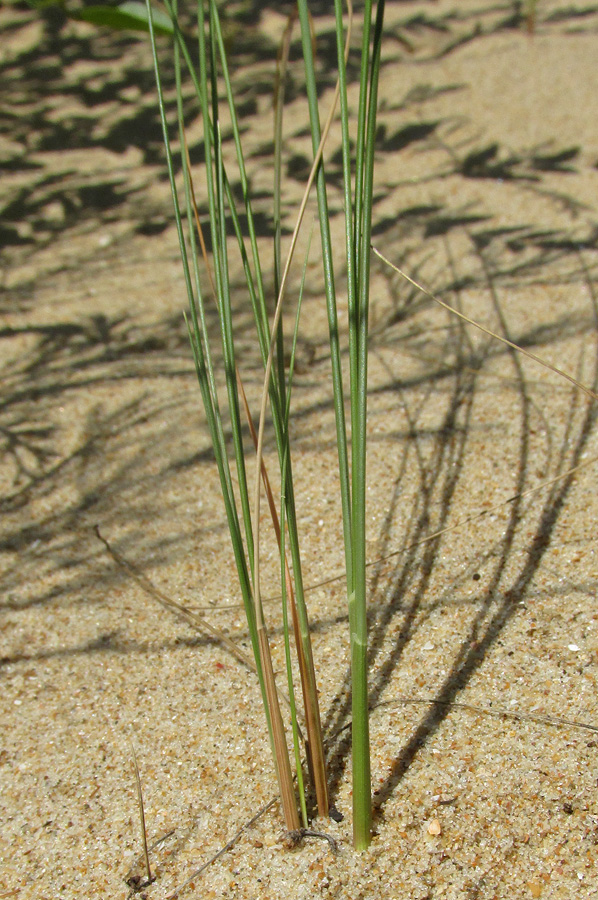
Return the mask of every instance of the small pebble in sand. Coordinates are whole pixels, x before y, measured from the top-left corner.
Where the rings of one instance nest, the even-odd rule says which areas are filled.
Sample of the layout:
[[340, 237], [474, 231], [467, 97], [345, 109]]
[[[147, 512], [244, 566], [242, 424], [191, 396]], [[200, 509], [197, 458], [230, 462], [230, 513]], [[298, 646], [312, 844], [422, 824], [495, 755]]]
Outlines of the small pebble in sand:
[[428, 833], [433, 836], [439, 836], [441, 833], [441, 825], [439, 819], [434, 819], [429, 822], [428, 827]]

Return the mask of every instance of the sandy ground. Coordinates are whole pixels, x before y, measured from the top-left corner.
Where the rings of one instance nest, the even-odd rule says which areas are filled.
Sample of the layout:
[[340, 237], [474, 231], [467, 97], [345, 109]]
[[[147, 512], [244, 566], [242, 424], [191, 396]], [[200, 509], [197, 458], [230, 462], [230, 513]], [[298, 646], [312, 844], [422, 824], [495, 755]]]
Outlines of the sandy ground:
[[[131, 740], [139, 759], [155, 882], [142, 891], [147, 898], [164, 898], [226, 845], [276, 794], [255, 679], [224, 647], [164, 608], [107, 553], [93, 526], [153, 585], [246, 647], [247, 638], [222, 509], [182, 319], [185, 300], [159, 134], [147, 43], [76, 25], [43, 24], [21, 6], [0, 10], [3, 126], [0, 141], [2, 218], [1, 575], [0, 898], [126, 898], [143, 872]], [[276, 802], [180, 894], [205, 898], [378, 898], [385, 900], [598, 897], [598, 634], [595, 473], [598, 462], [597, 407], [571, 384], [454, 318], [377, 260], [373, 261], [369, 469], [371, 715], [375, 834], [370, 850], [358, 856], [351, 848], [350, 719], [346, 605], [342, 578], [310, 591], [309, 599], [333, 799], [344, 820], [316, 822], [339, 846], [314, 838], [287, 850]], [[514, 4], [440, 0], [388, 3], [375, 204], [375, 246], [447, 301], [596, 390], [597, 382], [598, 6], [540, 1], [535, 35], [529, 36]], [[343, 572], [322, 282], [315, 251], [309, 271], [295, 392], [295, 465], [306, 584], [313, 585]], [[269, 152], [273, 61], [285, 20], [278, 6], [259, 15], [247, 5], [231, 6], [229, 33], [263, 241], [271, 229]], [[287, 175], [284, 222], [289, 227], [308, 163], [299, 61], [293, 63], [286, 124]], [[243, 369], [253, 406], [260, 381], [242, 291], [238, 291]], [[280, 611], [268, 604], [276, 668], [283, 667]], [[331, 20], [322, 13], [316, 18], [321, 53], [329, 46]], [[331, 190], [332, 229], [341, 241], [340, 193]], [[198, 160], [200, 127], [190, 99], [192, 154]], [[335, 69], [323, 61], [324, 102], [331, 96]], [[338, 134], [332, 134], [329, 169], [338, 171]], [[265, 570], [265, 591], [275, 594], [275, 573]]]

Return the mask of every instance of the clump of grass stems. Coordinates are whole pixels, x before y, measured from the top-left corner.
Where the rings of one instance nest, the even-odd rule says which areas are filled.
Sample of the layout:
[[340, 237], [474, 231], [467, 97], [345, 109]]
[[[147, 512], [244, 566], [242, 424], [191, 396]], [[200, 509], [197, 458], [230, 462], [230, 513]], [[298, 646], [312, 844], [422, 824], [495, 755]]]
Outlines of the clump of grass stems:
[[[172, 24], [182, 189], [175, 179], [174, 153], [168, 128], [150, 4], [147, 0], [158, 93], [182, 262], [189, 303], [187, 321], [198, 381], [214, 452], [252, 648], [261, 689], [286, 828], [292, 832], [308, 825], [301, 755], [301, 730], [293, 682], [290, 632], [292, 627], [303, 696], [307, 767], [314, 783], [319, 815], [328, 815], [329, 805], [325, 759], [308, 615], [304, 596], [289, 428], [295, 354], [305, 273], [304, 269], [292, 338], [291, 364], [287, 372], [284, 360], [282, 314], [287, 279], [311, 187], [315, 184], [329, 332], [332, 392], [335, 415], [347, 583], [352, 679], [353, 809], [354, 846], [359, 850], [369, 846], [371, 827], [371, 785], [368, 710], [365, 527], [369, 277], [374, 146], [384, 0], [378, 0], [374, 17], [373, 0], [366, 0], [363, 11], [359, 94], [354, 155], [351, 148], [346, 66], [352, 11], [349, 3], [346, 20], [341, 0], [335, 0], [338, 77], [335, 99], [324, 125], [318, 98], [313, 28], [307, 0], [298, 0], [297, 10], [305, 72], [305, 85], [314, 158], [284, 266], [280, 236], [281, 148], [284, 72], [293, 21], [289, 21], [280, 57], [276, 110], [273, 200], [274, 283], [277, 299], [274, 317], [269, 319], [264, 275], [218, 4], [212, 0], [197, 0], [197, 70], [181, 31], [177, 0], [163, 0]], [[286, 663], [299, 803], [296, 796], [278, 690], [275, 681], [260, 587], [259, 519], [263, 482], [279, 546]], [[347, 281], [349, 352], [348, 374], [342, 369], [334, 259], [331, 240], [323, 147], [337, 104], [341, 122], [345, 220], [345, 244], [342, 262]], [[232, 302], [227, 224], [233, 227], [253, 316], [256, 340], [264, 369], [264, 388], [257, 431], [253, 424], [242, 385]], [[209, 264], [195, 206], [191, 167], [186, 149], [183, 112], [183, 67], [191, 79], [202, 111], [205, 176], [212, 256]], [[207, 298], [199, 281], [202, 255], [209, 270], [218, 316], [223, 373], [216, 364], [216, 349], [207, 327]], [[262, 458], [265, 422], [269, 403], [278, 458], [277, 479], [280, 485], [280, 514]], [[241, 185], [241, 204], [231, 190], [232, 178], [223, 157], [221, 94], [226, 97], [226, 114], [235, 141], [236, 175]], [[249, 420], [255, 452], [255, 494], [251, 503], [247, 470], [250, 451], [243, 438], [242, 419]], [[223, 374], [227, 399], [217, 390]], [[224, 421], [230, 422], [231, 442], [226, 439]], [[345, 375], [349, 388], [346, 420]]]

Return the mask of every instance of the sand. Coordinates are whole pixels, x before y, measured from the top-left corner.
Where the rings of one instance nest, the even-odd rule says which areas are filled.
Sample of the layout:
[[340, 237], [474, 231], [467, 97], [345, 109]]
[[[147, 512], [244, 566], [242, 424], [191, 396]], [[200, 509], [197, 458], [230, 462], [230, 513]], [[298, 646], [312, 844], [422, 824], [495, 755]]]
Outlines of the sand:
[[[21, 6], [1, 9], [4, 127], [0, 141], [3, 252], [0, 551], [1, 577], [0, 898], [84, 898], [166, 897], [234, 840], [179, 896], [207, 898], [376, 898], [388, 900], [597, 897], [598, 893], [598, 635], [595, 474], [598, 456], [595, 403], [570, 383], [449, 314], [377, 259], [372, 262], [368, 518], [372, 763], [376, 831], [369, 851], [357, 855], [351, 847], [351, 780], [348, 628], [343, 578], [311, 590], [309, 604], [334, 803], [344, 818], [313, 823], [338, 843], [309, 837], [293, 851], [286, 846], [272, 766], [255, 677], [221, 644], [164, 607], [107, 552], [93, 528], [153, 586], [246, 648], [247, 637], [218, 486], [182, 318], [186, 302], [156, 117], [148, 45], [82, 25], [46, 26]], [[598, 145], [596, 39], [598, 8], [550, 0], [540, 3], [532, 37], [512, 3], [388, 2], [376, 182], [374, 241], [379, 250], [449, 303], [595, 390], [598, 379], [596, 308]], [[295, 468], [306, 585], [316, 585], [343, 572], [329, 365], [321, 279], [315, 250], [308, 274], [294, 404]], [[264, 240], [269, 231], [272, 60], [286, 20], [277, 7], [246, 20], [231, 6], [230, 32], [249, 158]], [[284, 215], [289, 228], [304, 177], [308, 147], [299, 61], [294, 63], [284, 132], [289, 169]], [[140, 770], [154, 883], [145, 887], [131, 742]], [[261, 386], [255, 347], [243, 324], [243, 371], [253, 408]], [[280, 609], [268, 602], [275, 668], [284, 667]], [[277, 593], [271, 541], [264, 546], [264, 592]], [[332, 233], [342, 241], [341, 193], [331, 190]], [[331, 97], [335, 68], [323, 61], [324, 102]], [[332, 20], [318, 14], [319, 47], [325, 47]], [[192, 154], [202, 133], [190, 106]], [[235, 294], [241, 316], [248, 303], [240, 287]], [[337, 131], [328, 151], [334, 173]], [[241, 285], [239, 265], [233, 260], [233, 284]]]

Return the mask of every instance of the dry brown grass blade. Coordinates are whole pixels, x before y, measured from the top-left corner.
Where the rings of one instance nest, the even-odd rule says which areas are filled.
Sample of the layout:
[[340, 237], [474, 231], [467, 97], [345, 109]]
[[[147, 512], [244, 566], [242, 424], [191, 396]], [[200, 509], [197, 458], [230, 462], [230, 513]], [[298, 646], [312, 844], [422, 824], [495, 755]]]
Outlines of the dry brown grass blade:
[[211, 288], [214, 301], [216, 303], [217, 292], [209, 260], [206, 244], [199, 218], [198, 213], [193, 181], [191, 164], [186, 136], [183, 130], [183, 137], [184, 149], [189, 180], [189, 184], [196, 227], [203, 258]]
[[[316, 686], [316, 679], [312, 656], [306, 657], [301, 638], [293, 584], [286, 554], [284, 555], [286, 592], [290, 602], [296, 650], [298, 659], [305, 714], [307, 736], [305, 741], [309, 770], [315, 787], [318, 810], [321, 816], [329, 815], [329, 799], [320, 712]], [[262, 459], [262, 478], [279, 549], [281, 549], [281, 529], [275, 502], [265, 464]], [[254, 445], [257, 450], [257, 436], [240, 376], [237, 370], [237, 377], [240, 396], [244, 407], [248, 424]]]
[[136, 786], [141, 827], [143, 851], [146, 869], [147, 883], [151, 884], [153, 880], [150, 864], [147, 837], [143, 797], [140, 774], [134, 745], [131, 740], [131, 748], [136, 782]]
[[[254, 598], [258, 628], [258, 632], [265, 631], [265, 623], [260, 588], [260, 560], [259, 543], [261, 465], [263, 454], [264, 429], [270, 381], [277, 336], [278, 325], [282, 314], [283, 302], [291, 264], [296, 247], [307, 204], [316, 175], [322, 159], [324, 150], [335, 113], [340, 91], [340, 84], [337, 79], [333, 101], [323, 129], [321, 138], [307, 182], [299, 209], [295, 226], [281, 279], [275, 312], [271, 327], [271, 341], [265, 368], [256, 451], [256, 463], [254, 509]], [[351, 0], [348, 0], [349, 18], [345, 53], [348, 52], [351, 32], [352, 12]]]
[[263, 672], [271, 723], [274, 747], [274, 756], [277, 776], [285, 825], [288, 831], [298, 830], [300, 826], [299, 821], [297, 803], [293, 783], [285, 732], [281, 714], [277, 689], [273, 670], [269, 643], [266, 631], [262, 624], [258, 623], [258, 635]]

